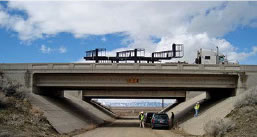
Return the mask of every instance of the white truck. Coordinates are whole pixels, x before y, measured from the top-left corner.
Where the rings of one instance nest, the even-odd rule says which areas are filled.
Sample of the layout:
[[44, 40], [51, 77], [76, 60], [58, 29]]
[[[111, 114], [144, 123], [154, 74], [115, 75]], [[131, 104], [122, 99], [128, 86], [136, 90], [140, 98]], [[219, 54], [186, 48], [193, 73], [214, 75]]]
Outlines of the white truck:
[[228, 61], [223, 54], [219, 53], [218, 47], [217, 46], [217, 51], [209, 50], [205, 49], [201, 49], [197, 52], [197, 56], [195, 60], [195, 63], [198, 64], [228, 64]]

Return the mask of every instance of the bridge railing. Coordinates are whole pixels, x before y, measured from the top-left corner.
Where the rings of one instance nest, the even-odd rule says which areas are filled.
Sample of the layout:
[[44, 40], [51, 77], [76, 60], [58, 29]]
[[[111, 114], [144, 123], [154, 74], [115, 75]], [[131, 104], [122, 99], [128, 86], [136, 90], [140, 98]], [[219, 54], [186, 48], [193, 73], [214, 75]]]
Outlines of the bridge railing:
[[0, 70], [167, 70], [188, 71], [193, 70], [198, 71], [250, 71], [257, 71], [257, 65], [226, 65], [204, 64], [159, 64], [137, 63], [101, 63], [103, 64], [97, 63], [27, 63], [29, 64], [23, 63], [19, 63], [21, 64], [0, 64]]

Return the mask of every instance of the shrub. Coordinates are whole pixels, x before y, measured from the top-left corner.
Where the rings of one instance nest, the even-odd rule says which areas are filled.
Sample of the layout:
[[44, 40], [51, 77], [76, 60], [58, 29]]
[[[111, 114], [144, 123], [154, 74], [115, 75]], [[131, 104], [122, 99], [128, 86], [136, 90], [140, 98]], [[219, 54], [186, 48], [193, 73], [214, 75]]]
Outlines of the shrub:
[[8, 80], [0, 71], [0, 90], [2, 90], [2, 92], [6, 95], [4, 96], [8, 97], [12, 96], [17, 98], [22, 99], [25, 97], [25, 92], [24, 94], [25, 89], [22, 86], [22, 85], [15, 81], [12, 81]]
[[3, 72], [0, 71], [0, 78], [4, 77], [3, 76]]
[[227, 132], [231, 130], [232, 130], [235, 125], [231, 120], [227, 119], [218, 119], [216, 120], [212, 120], [206, 123], [204, 127], [205, 135], [213, 137], [221, 137]]
[[0, 132], [0, 137], [10, 137], [13, 136], [9, 133], [8, 132], [8, 131], [2, 131], [4, 132]]
[[0, 90], [0, 108], [1, 108], [5, 107], [8, 103], [8, 101], [4, 93]]
[[257, 105], [257, 87], [253, 88], [238, 96], [238, 98], [234, 105], [236, 107], [240, 107], [248, 105]]
[[0, 107], [6, 107], [10, 105], [15, 104], [15, 100], [18, 99], [24, 99], [26, 95], [24, 91], [26, 90], [18, 83], [14, 81], [10, 81], [5, 77], [3, 73], [0, 72]]

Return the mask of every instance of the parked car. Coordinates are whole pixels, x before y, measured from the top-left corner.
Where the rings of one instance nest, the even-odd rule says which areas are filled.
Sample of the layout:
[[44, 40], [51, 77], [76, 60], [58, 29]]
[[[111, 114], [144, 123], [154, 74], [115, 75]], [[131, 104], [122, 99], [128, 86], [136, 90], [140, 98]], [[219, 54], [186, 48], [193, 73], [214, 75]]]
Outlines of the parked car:
[[156, 113], [154, 114], [153, 114], [151, 122], [151, 125], [152, 129], [157, 128], [162, 128], [169, 129], [169, 118], [167, 114], [165, 113]]
[[144, 123], [148, 126], [152, 125], [151, 124], [152, 117], [154, 113], [155, 112], [149, 112], [145, 113], [144, 119]]

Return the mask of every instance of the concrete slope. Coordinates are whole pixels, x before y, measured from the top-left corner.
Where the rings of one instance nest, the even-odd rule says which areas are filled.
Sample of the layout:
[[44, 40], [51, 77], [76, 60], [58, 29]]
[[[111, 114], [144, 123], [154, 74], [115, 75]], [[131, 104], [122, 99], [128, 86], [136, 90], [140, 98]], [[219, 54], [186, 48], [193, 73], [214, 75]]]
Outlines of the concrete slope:
[[108, 108], [100, 103], [97, 102], [93, 100], [89, 101], [91, 102], [87, 102], [89, 103], [104, 113], [112, 117], [113, 118], [117, 119], [119, 117], [117, 115]]
[[105, 121], [110, 122], [114, 120], [114, 118], [110, 115], [109, 114], [104, 112], [106, 110], [101, 110], [101, 108], [97, 108], [93, 105], [92, 104], [76, 98], [72, 96], [70, 96], [67, 94], [64, 95], [64, 97], [69, 99], [76, 103], [76, 104], [80, 106], [84, 109], [90, 111], [90, 114], [91, 112], [94, 116], [99, 118]]
[[203, 93], [199, 95], [184, 102], [179, 104], [171, 109], [167, 111], [166, 109], [166, 113], [170, 116], [169, 117], [171, 116], [171, 112], [173, 112], [175, 116], [175, 120], [177, 120], [183, 117], [187, 112], [191, 111], [196, 102], [199, 102], [197, 101], [202, 102], [205, 98], [206, 100], [207, 95], [206, 97], [206, 93]]
[[100, 124], [102, 124], [106, 121], [112, 121], [113, 119], [109, 116], [98, 110], [88, 103], [74, 99], [62, 98], [54, 98], [32, 94], [30, 96], [30, 100], [32, 104], [33, 105], [39, 107], [44, 113], [44, 114], [53, 127], [60, 133], [67, 133], [73, 131], [77, 129], [87, 128], [91, 128]]
[[166, 113], [167, 112], [178, 105], [180, 103], [174, 103], [170, 105], [169, 105], [160, 111], [160, 113]]
[[190, 134], [195, 135], [202, 135], [204, 134], [204, 130], [203, 130], [205, 123], [211, 120], [214, 120], [218, 118], [223, 118], [228, 114], [234, 109], [233, 105], [235, 100], [235, 97], [232, 97], [216, 102], [215, 103], [210, 105], [209, 108], [204, 109], [206, 110], [201, 110], [201, 106], [200, 109], [200, 115], [197, 117], [193, 117], [179, 125], [184, 131]]

